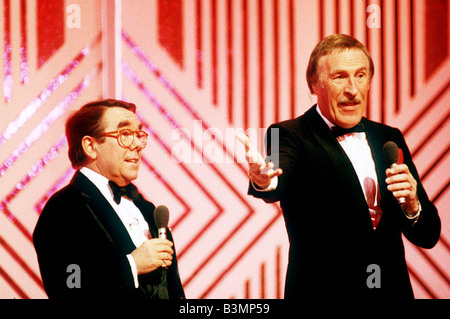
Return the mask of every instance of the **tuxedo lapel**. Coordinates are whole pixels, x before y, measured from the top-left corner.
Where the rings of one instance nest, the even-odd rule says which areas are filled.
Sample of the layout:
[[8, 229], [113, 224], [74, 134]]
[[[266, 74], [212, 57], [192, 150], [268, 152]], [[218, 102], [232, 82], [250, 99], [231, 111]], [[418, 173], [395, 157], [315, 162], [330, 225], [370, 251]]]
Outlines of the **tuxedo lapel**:
[[149, 228], [152, 238], [157, 238], [158, 236], [158, 232], [156, 224], [154, 218], [153, 214], [155, 209], [155, 206], [151, 203], [147, 201], [140, 195], [138, 199], [133, 201], [134, 203], [138, 208], [141, 212], [144, 218], [149, 226]]
[[377, 231], [381, 229], [385, 223], [387, 211], [387, 206], [393, 207], [399, 209], [402, 207], [396, 204], [396, 200], [390, 191], [387, 189], [386, 176], [385, 170], [390, 166], [389, 162], [385, 158], [383, 152], [383, 146], [387, 141], [392, 140], [392, 136], [388, 136], [386, 130], [382, 127], [375, 123], [363, 118], [366, 134], [371, 152], [374, 161], [380, 192], [380, 206], [383, 212], [383, 213], [377, 227]]
[[93, 183], [84, 175], [78, 171], [75, 174], [71, 182], [77, 187], [86, 199], [86, 206], [98, 225], [109, 239], [117, 248], [119, 250], [127, 254], [131, 253], [136, 247], [134, 244], [122, 222], [110, 204]]
[[387, 189], [387, 185], [385, 181], [386, 177], [385, 170], [389, 167], [389, 163], [385, 158], [383, 153], [383, 149], [384, 143], [390, 139], [386, 135], [381, 127], [375, 127], [374, 123], [364, 118], [363, 119], [364, 125], [366, 130], [366, 134], [371, 152], [374, 161], [382, 199], [387, 195], [391, 194]]
[[347, 202], [355, 206], [360, 209], [362, 208], [367, 209], [367, 203], [357, 175], [350, 160], [341, 146], [333, 135], [328, 127], [314, 108], [312, 108], [306, 118], [311, 128], [311, 133], [315, 138], [318, 143], [328, 155], [338, 179], [342, 185], [343, 189], [348, 189], [347, 196], [348, 194]]

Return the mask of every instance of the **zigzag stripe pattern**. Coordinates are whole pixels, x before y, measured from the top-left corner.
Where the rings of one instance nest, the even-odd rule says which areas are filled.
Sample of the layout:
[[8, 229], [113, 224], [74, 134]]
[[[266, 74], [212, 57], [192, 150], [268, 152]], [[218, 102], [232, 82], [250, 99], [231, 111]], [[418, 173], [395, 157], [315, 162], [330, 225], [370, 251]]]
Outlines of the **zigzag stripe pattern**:
[[[405, 241], [406, 257], [416, 298], [449, 298], [450, 253], [449, 222], [450, 193], [449, 189], [450, 79], [448, 0], [420, 0], [377, 1], [361, 0], [188, 0], [147, 0], [143, 1], [116, 1], [121, 5], [114, 45], [120, 53], [120, 63], [116, 64], [122, 99], [137, 103], [139, 117], [149, 134], [149, 143], [143, 154], [140, 176], [136, 183], [145, 196], [156, 204], [165, 204], [171, 212], [170, 224], [176, 241], [181, 276], [188, 298], [283, 298], [288, 244], [283, 218], [278, 204], [269, 205], [247, 195], [248, 179], [243, 147], [235, 142], [233, 131], [253, 132], [255, 143], [263, 150], [263, 133], [271, 123], [299, 116], [316, 102], [308, 91], [304, 75], [310, 52], [319, 39], [331, 33], [346, 33], [355, 36], [367, 45], [373, 57], [376, 69], [366, 117], [400, 128], [404, 133], [427, 192], [439, 210], [442, 222], [442, 236], [436, 247], [430, 250], [422, 250]], [[64, 136], [64, 122], [70, 113], [88, 101], [103, 98], [109, 66], [104, 44], [111, 30], [104, 29], [105, 1], [82, 1], [74, 12], [64, 0], [1, 0], [0, 5], [0, 63], [3, 67], [0, 76], [0, 184], [0, 298], [46, 298], [30, 236], [42, 208], [53, 193], [68, 183], [74, 172], [67, 158], [67, 143]], [[80, 14], [80, 27], [73, 27], [70, 22], [76, 12]]]

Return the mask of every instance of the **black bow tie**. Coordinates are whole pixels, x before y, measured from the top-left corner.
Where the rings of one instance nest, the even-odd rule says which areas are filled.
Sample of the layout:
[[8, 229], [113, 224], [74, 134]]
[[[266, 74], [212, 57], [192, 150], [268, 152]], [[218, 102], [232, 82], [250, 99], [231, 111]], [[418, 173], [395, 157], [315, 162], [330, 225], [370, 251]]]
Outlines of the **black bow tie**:
[[364, 132], [364, 127], [362, 123], [358, 123], [357, 125], [351, 128], [347, 129], [337, 126], [332, 127], [331, 130], [332, 133], [334, 137], [338, 137], [349, 133], [360, 132]]
[[108, 182], [113, 192], [114, 200], [117, 204], [120, 204], [121, 198], [124, 194], [125, 195], [130, 198], [130, 199], [135, 200], [139, 197], [139, 193], [136, 187], [132, 184], [131, 183], [124, 187], [120, 187], [115, 183], [111, 181]]

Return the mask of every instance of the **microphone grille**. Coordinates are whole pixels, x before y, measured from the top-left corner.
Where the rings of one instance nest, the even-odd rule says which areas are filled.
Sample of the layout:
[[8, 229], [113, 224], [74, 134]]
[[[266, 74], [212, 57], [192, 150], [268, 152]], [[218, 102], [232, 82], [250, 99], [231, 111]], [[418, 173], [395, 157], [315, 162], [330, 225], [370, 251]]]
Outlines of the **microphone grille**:
[[163, 205], [157, 206], [154, 212], [154, 218], [157, 228], [167, 228], [168, 223], [169, 219], [169, 212], [167, 207]]
[[383, 147], [383, 152], [386, 159], [388, 161], [390, 165], [398, 162], [399, 153], [398, 148], [398, 147], [395, 142], [389, 141], [385, 143]]

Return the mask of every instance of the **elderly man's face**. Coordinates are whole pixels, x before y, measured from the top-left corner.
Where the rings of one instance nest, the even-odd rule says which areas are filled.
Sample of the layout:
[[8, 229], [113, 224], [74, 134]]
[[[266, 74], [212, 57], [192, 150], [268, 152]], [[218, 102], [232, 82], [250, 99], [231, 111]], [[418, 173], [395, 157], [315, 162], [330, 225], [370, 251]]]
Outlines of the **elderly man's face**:
[[362, 51], [357, 49], [349, 49], [336, 51], [321, 57], [318, 62], [318, 77], [317, 81], [313, 86], [314, 92], [317, 96], [319, 108], [324, 116], [331, 122], [336, 125], [346, 128], [350, 128], [359, 123], [365, 111], [371, 79], [368, 59]]
[[[94, 160], [89, 166], [90, 168], [111, 180], [120, 186], [125, 186], [133, 180], [137, 178], [141, 159], [141, 153], [143, 146], [138, 138], [134, 138], [132, 145], [128, 148], [121, 147], [116, 138], [106, 137], [104, 143], [95, 143], [95, 156]], [[111, 132], [126, 128], [135, 131], [141, 128], [142, 124], [134, 113], [124, 108], [118, 107], [110, 107], [105, 112], [102, 119], [105, 127], [105, 132]]]

